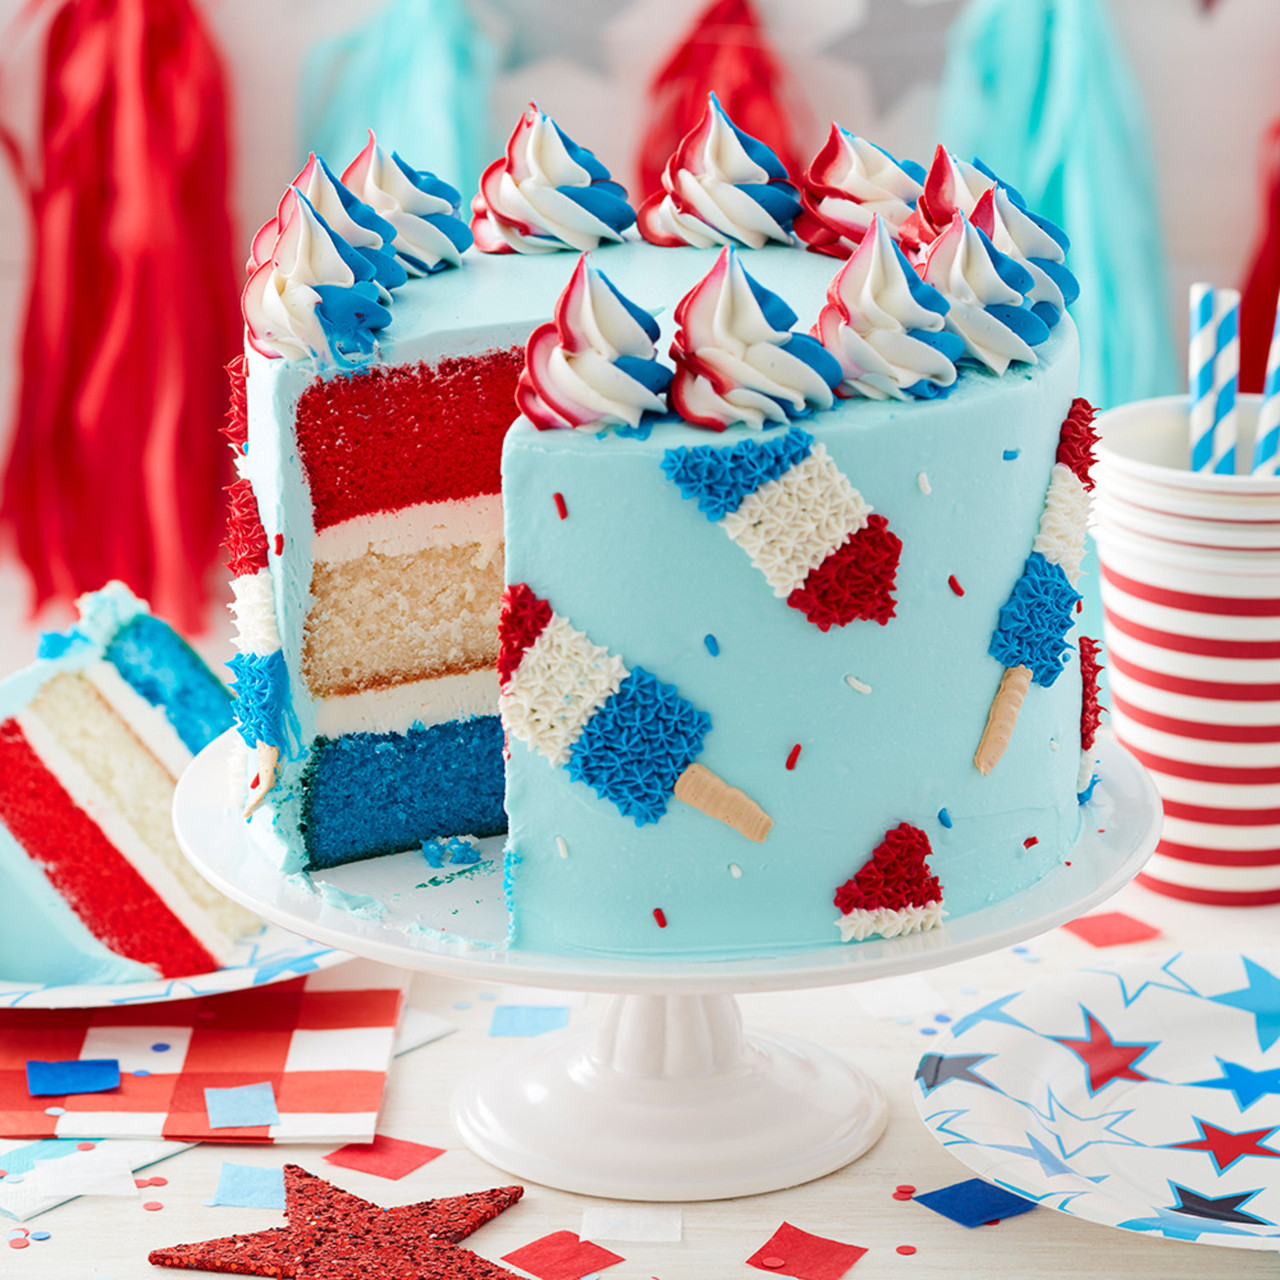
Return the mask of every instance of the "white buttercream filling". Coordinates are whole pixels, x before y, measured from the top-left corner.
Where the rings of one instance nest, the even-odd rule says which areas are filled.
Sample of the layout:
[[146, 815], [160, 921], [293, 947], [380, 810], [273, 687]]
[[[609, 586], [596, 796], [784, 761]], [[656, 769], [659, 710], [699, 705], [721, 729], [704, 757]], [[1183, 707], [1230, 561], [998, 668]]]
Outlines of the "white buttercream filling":
[[425, 728], [444, 723], [497, 714], [499, 701], [498, 675], [495, 668], [412, 681], [351, 694], [330, 696], [316, 701], [316, 734], [330, 738], [355, 733], [405, 733], [416, 724]]
[[108, 705], [133, 732], [176, 782], [194, 757], [170, 722], [163, 709], [150, 703], [125, 681], [113, 664], [103, 661], [85, 668], [82, 674], [91, 682]]
[[418, 504], [392, 512], [378, 512], [357, 516], [316, 532], [312, 544], [312, 555], [317, 562], [332, 564], [347, 562], [372, 553], [384, 556], [403, 556], [429, 548], [478, 543], [491, 555], [503, 540], [503, 519], [500, 495], [491, 494], [462, 499]]

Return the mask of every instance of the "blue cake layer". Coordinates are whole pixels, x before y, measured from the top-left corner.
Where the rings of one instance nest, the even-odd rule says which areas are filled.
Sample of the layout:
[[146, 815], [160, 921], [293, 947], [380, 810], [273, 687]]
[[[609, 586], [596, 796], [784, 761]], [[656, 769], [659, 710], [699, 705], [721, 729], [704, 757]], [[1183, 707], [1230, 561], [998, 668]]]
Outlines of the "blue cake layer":
[[308, 869], [320, 869], [413, 847], [423, 840], [462, 833], [483, 837], [502, 833], [507, 828], [503, 805], [502, 728], [496, 715], [413, 728], [404, 734], [350, 734], [338, 739], [317, 739], [303, 781], [302, 822]]
[[194, 754], [233, 725], [232, 698], [225, 686], [211, 673], [197, 654], [164, 622], [149, 614], [140, 614], [122, 626], [104, 653], [126, 682], [151, 705], [160, 707], [185, 746]]

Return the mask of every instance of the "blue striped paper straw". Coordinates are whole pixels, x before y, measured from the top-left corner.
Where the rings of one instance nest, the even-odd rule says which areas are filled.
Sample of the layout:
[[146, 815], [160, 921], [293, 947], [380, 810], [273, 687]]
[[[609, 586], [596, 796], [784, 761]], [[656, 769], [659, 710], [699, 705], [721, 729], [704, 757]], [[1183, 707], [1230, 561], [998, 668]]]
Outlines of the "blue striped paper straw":
[[1190, 405], [1190, 470], [1199, 472], [1208, 469], [1212, 456], [1212, 434], [1214, 419], [1213, 383], [1216, 346], [1214, 319], [1214, 289], [1208, 284], [1199, 283], [1191, 285], [1190, 300], [1189, 356], [1188, 362]]
[[1277, 463], [1280, 452], [1280, 307], [1276, 315], [1268, 358], [1263, 400], [1257, 424], [1252, 464], [1252, 474], [1266, 476], [1277, 475]]
[[1217, 289], [1214, 295], [1214, 312], [1216, 327], [1214, 370], [1214, 424], [1212, 430], [1212, 471], [1216, 474], [1234, 475], [1236, 470], [1237, 414], [1237, 399], [1239, 375], [1239, 325], [1240, 291], [1232, 289]]

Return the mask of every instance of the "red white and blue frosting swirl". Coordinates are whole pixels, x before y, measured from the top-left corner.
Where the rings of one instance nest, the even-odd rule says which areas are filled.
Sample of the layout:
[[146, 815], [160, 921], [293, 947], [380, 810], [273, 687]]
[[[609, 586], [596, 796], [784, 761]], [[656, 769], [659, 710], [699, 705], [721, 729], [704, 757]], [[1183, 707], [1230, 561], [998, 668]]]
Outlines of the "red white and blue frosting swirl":
[[671, 405], [687, 422], [719, 431], [740, 422], [755, 429], [803, 416], [833, 403], [833, 389], [843, 376], [838, 362], [813, 336], [790, 331], [798, 319], [787, 303], [749, 276], [734, 248], [725, 248], [708, 274], [684, 296], [675, 309], [676, 333], [669, 352], [677, 367], [670, 391]]
[[665, 394], [673, 373], [656, 360], [655, 344], [660, 331], [652, 316], [625, 297], [584, 255], [579, 259], [569, 283], [557, 301], [554, 322], [540, 326], [530, 337], [516, 395], [518, 409], [539, 429], [621, 427], [638, 428], [644, 415], [663, 414], [667, 408]]
[[813, 333], [840, 363], [844, 380], [834, 389], [840, 397], [859, 395], [875, 399], [935, 398], [949, 393], [957, 378], [955, 364], [965, 353], [964, 341], [945, 327], [950, 304], [938, 291], [922, 280], [892, 237], [891, 227], [876, 214], [858, 247], [833, 279]]
[[464, 220], [458, 216], [462, 197], [457, 190], [428, 171], [414, 169], [395, 152], [389, 155], [378, 145], [372, 129], [366, 145], [344, 171], [341, 181], [393, 228], [390, 243], [400, 264], [410, 275], [421, 276], [459, 265], [462, 253], [472, 245], [472, 236]]
[[268, 257], [251, 272], [241, 299], [249, 344], [268, 358], [301, 359], [311, 357], [325, 363], [349, 364], [373, 352], [376, 332], [388, 324], [391, 317], [376, 279], [373, 263], [334, 232], [301, 192], [291, 187], [281, 205], [277, 220], [281, 228]]
[[1034, 347], [1048, 339], [1049, 329], [1032, 309], [1026, 296], [1034, 284], [1029, 270], [996, 249], [986, 234], [957, 210], [946, 230], [932, 243], [920, 268], [921, 277], [951, 303], [946, 320], [948, 329], [964, 341], [966, 357], [986, 366], [993, 374], [1003, 374], [1011, 362], [1037, 363]]
[[252, 272], [269, 259], [283, 230], [291, 192], [295, 190], [303, 195], [331, 232], [368, 260], [373, 269], [373, 281], [387, 292], [399, 287], [407, 281], [406, 270], [397, 260], [391, 245], [394, 235], [394, 227], [345, 185], [332, 171], [323, 159], [311, 152], [305, 165], [283, 197], [275, 217], [261, 227], [252, 243], [247, 269]]
[[909, 253], [920, 247], [910, 234], [903, 236], [902, 229], [915, 210], [925, 176], [925, 168], [912, 160], [899, 161], [884, 149], [833, 123], [827, 140], [805, 172], [800, 197], [805, 210], [796, 222], [795, 231], [813, 250], [846, 258], [869, 231], [872, 218], [878, 215], [891, 234]]
[[682, 140], [664, 168], [661, 191], [649, 196], [638, 211], [637, 226], [647, 241], [664, 247], [733, 245], [758, 248], [770, 241], [792, 244], [792, 224], [801, 211], [800, 199], [781, 161], [768, 146], [736, 127], [712, 92], [700, 122]]
[[471, 227], [477, 248], [488, 253], [538, 253], [569, 249], [590, 251], [604, 242], [617, 242], [636, 219], [623, 187], [612, 179], [608, 170], [593, 154], [570, 139], [553, 120], [531, 103], [522, 115], [507, 144], [504, 156], [490, 164], [481, 177], [479, 193], [473, 198]]

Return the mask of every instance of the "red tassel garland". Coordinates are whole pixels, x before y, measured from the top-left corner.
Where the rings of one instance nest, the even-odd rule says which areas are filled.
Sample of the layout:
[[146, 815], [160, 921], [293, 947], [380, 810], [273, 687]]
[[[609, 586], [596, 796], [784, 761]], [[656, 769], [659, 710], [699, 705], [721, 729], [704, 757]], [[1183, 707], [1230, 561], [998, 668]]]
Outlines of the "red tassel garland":
[[713, 0], [697, 19], [648, 87], [652, 116], [640, 145], [638, 161], [640, 192], [646, 196], [660, 190], [663, 167], [682, 139], [698, 122], [706, 106], [708, 93], [714, 90], [730, 119], [745, 132], [761, 140], [777, 154], [795, 180], [803, 172], [803, 160], [796, 147], [793, 124], [783, 100], [798, 104], [781, 62], [770, 47], [763, 27], [748, 0]]
[[202, 628], [208, 572], [218, 556], [228, 462], [217, 428], [225, 407], [222, 367], [241, 345], [236, 273], [228, 211], [227, 109], [222, 68], [208, 32], [189, 0], [31, 0], [9, 34], [0, 63], [0, 88], [17, 76], [35, 22], [46, 23], [39, 124], [34, 141], [20, 140], [11, 120], [0, 121], [0, 139], [14, 164], [32, 216], [32, 247], [16, 431], [4, 478], [0, 519], [14, 530], [19, 552], [33, 579], [36, 608], [120, 578], [184, 631]]

